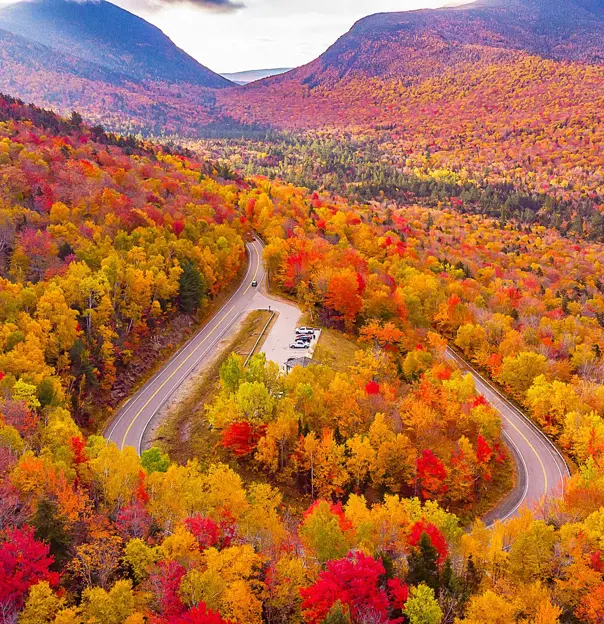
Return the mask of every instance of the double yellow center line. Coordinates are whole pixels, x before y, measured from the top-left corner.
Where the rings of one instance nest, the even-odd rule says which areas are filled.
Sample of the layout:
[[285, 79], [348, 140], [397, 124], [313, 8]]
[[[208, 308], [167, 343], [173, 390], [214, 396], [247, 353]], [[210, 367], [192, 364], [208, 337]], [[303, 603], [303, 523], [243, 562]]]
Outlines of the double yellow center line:
[[[157, 396], [174, 377], [198, 352], [201, 347], [206, 343], [233, 311], [237, 304], [234, 304], [224, 315], [213, 328], [197, 346], [168, 377], [150, 397], [135, 415], [127, 428], [122, 440], [121, 445], [122, 450], [126, 445], [126, 441], [132, 429], [142, 414]], [[256, 280], [260, 267], [260, 255], [258, 252], [257, 257], [257, 264], [252, 282]], [[252, 287], [250, 283], [242, 294], [243, 297]]]

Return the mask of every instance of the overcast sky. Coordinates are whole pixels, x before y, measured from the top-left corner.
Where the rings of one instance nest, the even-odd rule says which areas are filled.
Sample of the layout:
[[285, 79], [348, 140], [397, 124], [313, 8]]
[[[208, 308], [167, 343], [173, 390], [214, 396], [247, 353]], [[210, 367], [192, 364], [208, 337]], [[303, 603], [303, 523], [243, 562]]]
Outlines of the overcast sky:
[[[287, 68], [299, 66], [311, 61], [322, 53], [354, 24], [358, 19], [377, 12], [405, 11], [414, 9], [466, 4], [474, 0], [109, 0], [158, 26], [178, 45], [201, 63], [220, 73], [258, 69]], [[0, 0], [1, 6], [24, 0]], [[99, 0], [70, 0], [80, 2]]]
[[243, 70], [298, 66], [310, 61], [323, 52], [358, 19], [372, 13], [387, 11], [398, 11], [452, 4], [451, 0], [198, 0], [182, 3], [177, 0], [111, 0], [159, 26], [173, 41], [203, 64], [218, 72], [234, 72]]

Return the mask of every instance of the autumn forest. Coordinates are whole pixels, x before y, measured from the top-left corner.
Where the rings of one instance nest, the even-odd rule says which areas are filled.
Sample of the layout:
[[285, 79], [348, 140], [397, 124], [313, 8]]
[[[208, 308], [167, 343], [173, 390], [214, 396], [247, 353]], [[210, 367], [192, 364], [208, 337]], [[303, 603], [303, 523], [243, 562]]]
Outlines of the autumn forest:
[[[100, 67], [63, 49], [65, 33], [24, 46], [17, 28], [9, 32], [0, 11], [0, 86], [11, 94], [0, 95], [0, 624], [603, 624], [604, 615], [604, 167], [602, 3], [598, 0], [553, 0], [545, 35], [541, 0], [481, 0], [470, 8], [383, 14], [362, 20], [319, 59], [304, 67], [238, 89], [178, 50], [183, 76], [171, 90], [164, 65], [107, 42], [111, 65]], [[171, 404], [162, 412], [163, 426], [141, 450], [110, 441], [107, 430], [135, 395], [144, 392], [184, 344], [232, 304], [250, 264], [250, 243], [262, 244], [263, 295], [300, 310], [304, 324], [323, 330], [312, 365], [285, 367], [265, 356], [259, 339], [246, 357], [223, 345], [206, 364], [216, 374], [196, 381], [203, 393], [176, 438]], [[516, 412], [552, 455], [561, 477], [553, 483], [538, 449], [505, 416]], [[528, 481], [543, 472], [544, 488], [531, 500]], [[527, 466], [518, 435], [537, 458]]]

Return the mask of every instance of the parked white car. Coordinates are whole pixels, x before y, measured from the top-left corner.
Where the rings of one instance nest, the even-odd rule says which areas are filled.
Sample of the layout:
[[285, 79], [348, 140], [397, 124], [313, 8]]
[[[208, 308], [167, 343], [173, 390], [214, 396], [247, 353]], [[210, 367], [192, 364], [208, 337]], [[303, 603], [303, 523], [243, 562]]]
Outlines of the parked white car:
[[311, 336], [311, 337], [315, 335], [315, 330], [314, 328], [306, 327], [301, 327], [296, 329], [296, 334], [299, 335], [307, 336]]
[[303, 341], [299, 340], [298, 340], [288, 346], [292, 349], [308, 349], [309, 345], [309, 344]]

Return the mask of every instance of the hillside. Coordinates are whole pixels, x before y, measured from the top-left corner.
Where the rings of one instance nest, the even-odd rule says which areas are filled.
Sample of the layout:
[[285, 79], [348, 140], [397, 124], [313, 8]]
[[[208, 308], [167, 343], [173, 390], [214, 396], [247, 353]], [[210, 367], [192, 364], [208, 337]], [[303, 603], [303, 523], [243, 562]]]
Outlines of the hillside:
[[[66, 115], [75, 108], [91, 121], [122, 132], [181, 139], [237, 135], [262, 136], [268, 128], [298, 132], [317, 131], [337, 142], [357, 136], [379, 148], [378, 161], [387, 163], [395, 179], [404, 174], [416, 197], [427, 198], [435, 205], [450, 198], [485, 197], [489, 214], [511, 215], [582, 231], [582, 225], [573, 218], [598, 214], [604, 198], [603, 41], [604, 11], [600, 0], [485, 0], [461, 7], [374, 15], [361, 20], [317, 60], [306, 66], [241, 87], [213, 89], [203, 86], [205, 70], [191, 78], [191, 59], [181, 54], [156, 28], [107, 2], [78, 4], [57, 0], [41, 0], [12, 7], [3, 14], [14, 29], [43, 43], [4, 32], [0, 37], [5, 44], [0, 52], [0, 89], [41, 105], [53, 107]], [[96, 13], [114, 16], [137, 36], [122, 37], [83, 19]], [[175, 75], [198, 83], [173, 83], [141, 78], [167, 75], [171, 81]], [[472, 200], [464, 209], [485, 211]], [[599, 237], [601, 227], [589, 227], [590, 236]], [[81, 34], [75, 34], [69, 23], [81, 24]], [[556, 215], [561, 201], [565, 204], [563, 217]]]
[[[0, 613], [4, 624], [252, 624], [341, 622], [357, 624], [601, 624], [603, 612], [604, 392], [604, 245], [571, 245], [554, 231], [539, 226], [519, 229], [477, 216], [413, 206], [351, 205], [337, 197], [262, 178], [248, 180], [186, 154], [86, 126], [76, 114], [67, 119], [0, 95]], [[172, 352], [193, 322], [188, 315], [209, 308], [210, 300], [239, 274], [252, 227], [267, 242], [263, 257], [276, 289], [306, 308], [313, 321], [358, 343], [344, 371], [320, 364], [286, 374], [257, 354], [245, 368], [239, 355], [226, 356], [212, 401], [196, 407], [211, 426], [212, 443], [183, 466], [155, 447], [140, 456], [90, 432], [109, 415], [116, 388], [152, 348], [149, 365], [162, 361], [161, 343]], [[502, 443], [500, 415], [443, 353], [448, 340], [499, 383], [580, 467], [558, 495], [491, 528], [468, 520], [486, 511], [510, 487], [510, 455]]]
[[138, 81], [158, 81], [170, 83], [184, 83], [212, 88], [221, 88], [230, 85], [228, 80], [203, 66], [179, 48], [159, 29], [131, 13], [105, 0], [97, 2], [78, 2], [66, 0], [35, 0], [11, 5], [0, 10], [0, 28], [41, 44], [67, 55], [76, 57]]
[[123, 133], [138, 133], [157, 137], [198, 136], [209, 123], [233, 124], [215, 110], [215, 92], [232, 83], [202, 66], [178, 48], [154, 26], [108, 2], [71, 2], [67, 0], [33, 0], [0, 9], [0, 90], [41, 106], [52, 108], [66, 115], [77, 109], [90, 121]]
[[[320, 95], [327, 89], [338, 89], [358, 79], [374, 79], [382, 83], [397, 81], [404, 87], [415, 86], [430, 78], [436, 79], [444, 73], [458, 73], [462, 76], [468, 65], [515, 62], [528, 56], [555, 61], [580, 62], [590, 65], [604, 63], [604, 2], [600, 0], [480, 0], [474, 3], [452, 8], [374, 14], [362, 19], [317, 59], [306, 65], [281, 75], [270, 77], [238, 91], [239, 100], [243, 103], [270, 93], [278, 97], [301, 90], [308, 95]], [[309, 124], [310, 120], [302, 118], [299, 125]], [[274, 120], [277, 124], [283, 118], [276, 115]], [[375, 89], [375, 97], [379, 98], [379, 89]], [[377, 85], [367, 82], [369, 88]], [[366, 109], [366, 116], [373, 113]]]
[[[59, 52], [47, 46], [25, 38], [0, 28], [0, 61], [6, 69], [2, 73], [1, 79], [3, 83], [17, 87], [21, 84], [26, 84], [30, 75], [43, 67], [50, 72], [70, 74], [76, 79], [84, 79], [113, 85], [117, 87], [126, 85], [128, 81], [125, 76], [96, 63], [86, 61], [72, 54]], [[5, 64], [12, 62], [17, 58], [23, 72], [10, 71]], [[59, 85], [50, 84], [46, 93], [47, 97], [51, 96], [53, 85], [60, 89]]]
[[265, 86], [299, 82], [310, 88], [336, 84], [340, 81], [356, 77], [397, 78], [408, 80], [416, 76], [423, 77], [438, 72], [459, 62], [478, 58], [490, 51], [520, 51], [532, 55], [563, 61], [604, 62], [604, 3], [600, 0], [587, 1], [575, 0], [480, 0], [474, 3], [452, 8], [375, 14], [362, 19], [322, 55], [314, 61], [283, 76], [263, 81]]
[[174, 87], [161, 83], [141, 84], [97, 64], [85, 61], [72, 55], [63, 53], [0, 29], [0, 91], [8, 92], [29, 102], [55, 109], [66, 115], [73, 110], [81, 110], [83, 115], [94, 124], [100, 124], [123, 133], [139, 133], [160, 136], [190, 132], [194, 134], [216, 118], [213, 112], [214, 97], [213, 90], [189, 85]]
[[497, 185], [505, 183], [532, 195], [547, 193], [561, 200], [586, 201], [600, 206], [604, 192], [604, 90], [604, 13], [602, 2], [576, 2], [572, 0], [484, 0], [476, 4], [453, 8], [373, 15], [360, 21], [319, 58], [304, 67], [219, 95], [222, 110], [244, 122], [259, 122], [294, 131], [321, 129], [336, 137], [349, 133], [374, 137], [387, 153], [386, 157], [409, 173], [461, 184]]

